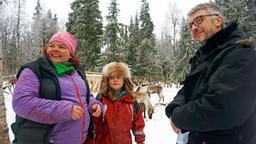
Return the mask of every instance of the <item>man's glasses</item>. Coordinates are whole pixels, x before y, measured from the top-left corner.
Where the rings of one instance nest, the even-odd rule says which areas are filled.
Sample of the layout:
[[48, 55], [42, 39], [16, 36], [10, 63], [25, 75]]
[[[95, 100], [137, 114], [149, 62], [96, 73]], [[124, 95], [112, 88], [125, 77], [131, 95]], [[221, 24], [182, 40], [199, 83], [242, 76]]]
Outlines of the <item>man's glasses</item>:
[[204, 18], [204, 17], [209, 16], [218, 16], [218, 14], [207, 14], [205, 15], [201, 15], [196, 17], [192, 22], [188, 24], [189, 28], [191, 29], [193, 25], [197, 26], [203, 22]]

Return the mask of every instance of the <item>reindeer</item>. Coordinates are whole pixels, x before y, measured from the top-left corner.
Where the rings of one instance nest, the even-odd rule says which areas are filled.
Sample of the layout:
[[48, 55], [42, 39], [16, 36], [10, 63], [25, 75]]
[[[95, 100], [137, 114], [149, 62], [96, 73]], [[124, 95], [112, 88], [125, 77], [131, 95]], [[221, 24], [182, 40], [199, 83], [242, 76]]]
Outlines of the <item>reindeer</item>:
[[159, 98], [159, 104], [161, 101], [164, 102], [163, 87], [160, 85], [146, 84], [147, 85], [138, 86], [138, 87], [136, 91], [137, 92], [144, 93], [148, 93], [148, 94], [150, 98], [150, 94], [154, 93], [158, 93], [157, 94]]
[[143, 110], [144, 118], [146, 118], [146, 113], [147, 111], [148, 118], [151, 119], [152, 119], [152, 116], [154, 111], [154, 107], [153, 107], [149, 97], [148, 94], [149, 93], [137, 93], [139, 94], [136, 98], [136, 99], [138, 103], [142, 109]]
[[8, 81], [3, 87], [3, 92], [7, 93], [7, 94], [11, 93], [9, 94], [13, 95], [13, 90], [15, 86], [17, 80], [15, 79], [17, 78], [13, 78], [9, 80]]

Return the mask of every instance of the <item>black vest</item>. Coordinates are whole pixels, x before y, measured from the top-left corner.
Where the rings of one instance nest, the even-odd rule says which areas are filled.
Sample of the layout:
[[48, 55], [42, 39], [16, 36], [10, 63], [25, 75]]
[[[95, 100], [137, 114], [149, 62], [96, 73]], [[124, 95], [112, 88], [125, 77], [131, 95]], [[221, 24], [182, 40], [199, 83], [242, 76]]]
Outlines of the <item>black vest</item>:
[[[59, 82], [53, 65], [52, 64], [46, 57], [47, 56], [44, 56], [34, 61], [26, 64], [22, 66], [21, 67], [17, 74], [17, 79], [18, 79], [22, 71], [26, 68], [28, 68], [32, 70], [34, 74], [38, 77], [40, 84], [39, 95], [40, 93], [40, 98], [43, 98], [53, 100], [61, 100], [61, 94]], [[15, 138], [13, 142], [15, 144], [49, 144], [49, 137], [54, 126], [55, 125], [37, 123], [23, 118], [17, 115], [16, 116], [16, 120], [11, 126], [12, 130], [14, 134]], [[88, 105], [89, 103], [89, 97], [90, 91], [89, 86], [86, 80], [86, 77], [84, 73], [83, 68], [81, 68], [78, 72], [79, 74], [85, 82], [87, 90], [87, 97], [86, 99]], [[88, 133], [88, 137], [92, 137], [93, 139], [93, 127], [92, 116], [90, 119], [91, 121], [89, 127]]]

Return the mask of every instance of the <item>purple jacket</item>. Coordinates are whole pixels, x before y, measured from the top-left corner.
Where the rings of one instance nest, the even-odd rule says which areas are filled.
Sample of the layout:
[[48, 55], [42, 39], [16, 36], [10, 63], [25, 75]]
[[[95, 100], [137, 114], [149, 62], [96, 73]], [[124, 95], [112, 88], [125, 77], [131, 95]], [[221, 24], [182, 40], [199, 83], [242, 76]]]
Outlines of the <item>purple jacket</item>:
[[[86, 86], [83, 80], [80, 76], [77, 71], [74, 72], [70, 75], [65, 75], [58, 78], [60, 84], [61, 94], [61, 101], [43, 99], [39, 97], [39, 88], [40, 84], [37, 77], [30, 69], [26, 68], [22, 72], [16, 84], [14, 91], [13, 101], [12, 105], [14, 110], [16, 114], [26, 119], [45, 124], [55, 124], [54, 128], [50, 136], [50, 142], [57, 144], [81, 144], [86, 138], [90, 119], [89, 116], [89, 112], [91, 113], [91, 108], [92, 104], [98, 103], [103, 109], [103, 105], [93, 97], [93, 95], [90, 96], [90, 101], [89, 106], [87, 105], [86, 98], [87, 91]], [[78, 120], [71, 120], [72, 105], [79, 105], [83, 107], [85, 114]]]

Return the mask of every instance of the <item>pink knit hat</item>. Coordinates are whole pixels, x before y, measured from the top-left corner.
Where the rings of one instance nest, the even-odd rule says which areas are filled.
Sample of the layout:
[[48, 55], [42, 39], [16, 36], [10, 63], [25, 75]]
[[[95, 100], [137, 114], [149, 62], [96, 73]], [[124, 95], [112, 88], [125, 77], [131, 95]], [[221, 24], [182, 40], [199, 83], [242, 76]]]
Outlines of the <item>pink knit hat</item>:
[[67, 46], [67, 47], [72, 55], [73, 53], [74, 55], [77, 45], [77, 41], [75, 37], [76, 36], [74, 36], [68, 32], [58, 32], [54, 34], [51, 38], [49, 42], [49, 43], [54, 42], [60, 42]]

